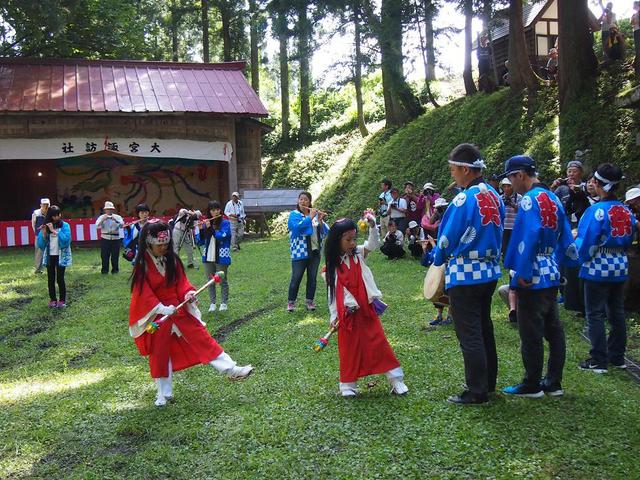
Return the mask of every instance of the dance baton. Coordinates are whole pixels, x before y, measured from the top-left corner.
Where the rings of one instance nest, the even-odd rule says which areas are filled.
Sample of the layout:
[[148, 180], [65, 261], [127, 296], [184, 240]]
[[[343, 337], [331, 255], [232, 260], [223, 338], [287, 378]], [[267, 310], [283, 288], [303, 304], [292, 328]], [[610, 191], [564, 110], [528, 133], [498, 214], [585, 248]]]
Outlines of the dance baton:
[[[223, 271], [219, 271], [212, 275], [211, 274], [210, 280], [197, 290], [194, 294], [195, 297], [201, 293], [214, 283], [220, 283], [224, 280], [225, 274]], [[152, 334], [156, 332], [161, 324], [169, 318], [172, 314], [168, 315], [163, 315], [160, 319], [150, 322], [145, 329], [148, 333]], [[192, 300], [190, 298], [189, 300], [185, 300], [176, 307], [175, 313]]]
[[332, 334], [336, 332], [338, 328], [338, 324], [335, 325], [337, 326], [332, 326], [326, 334], [322, 337], [321, 337], [315, 342], [313, 347], [314, 351], [319, 352], [321, 351], [328, 345], [330, 337], [332, 336]]

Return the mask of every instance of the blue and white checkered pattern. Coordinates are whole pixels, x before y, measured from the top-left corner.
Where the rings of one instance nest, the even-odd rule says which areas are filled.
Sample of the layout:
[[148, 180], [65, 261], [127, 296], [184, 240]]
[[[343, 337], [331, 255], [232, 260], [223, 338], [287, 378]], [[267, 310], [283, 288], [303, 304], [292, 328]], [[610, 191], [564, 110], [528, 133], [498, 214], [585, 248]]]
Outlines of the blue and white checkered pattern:
[[549, 255], [539, 254], [533, 263], [533, 273], [532, 280], [533, 288], [548, 288], [554, 286], [558, 286], [560, 281], [561, 276], [556, 262], [553, 256]]
[[596, 281], [622, 282], [628, 277], [628, 261], [626, 253], [607, 253], [598, 251], [591, 260], [584, 263], [581, 269], [581, 278]]
[[220, 260], [225, 259], [229, 259], [231, 258], [230, 249], [229, 247], [221, 247], [219, 250], [219, 256]]
[[450, 259], [445, 270], [445, 285], [447, 289], [453, 286], [480, 283], [486, 283], [500, 278], [501, 272], [497, 258], [479, 258], [456, 257]]
[[292, 260], [300, 260], [308, 258], [307, 237], [303, 236], [296, 236], [290, 239], [290, 247]]

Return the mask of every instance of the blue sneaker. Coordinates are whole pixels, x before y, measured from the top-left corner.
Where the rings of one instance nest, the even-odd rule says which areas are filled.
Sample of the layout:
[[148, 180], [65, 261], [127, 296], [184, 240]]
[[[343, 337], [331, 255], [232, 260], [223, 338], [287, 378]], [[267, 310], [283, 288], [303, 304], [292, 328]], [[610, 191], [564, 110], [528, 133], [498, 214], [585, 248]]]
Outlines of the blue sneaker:
[[443, 324], [443, 319], [441, 314], [438, 314], [435, 319], [428, 323], [432, 326], [437, 326]]
[[557, 299], [557, 303], [559, 304], [563, 304], [564, 302], [564, 296], [562, 295], [558, 295]]
[[512, 395], [520, 397], [531, 398], [539, 398], [544, 397], [544, 391], [540, 387], [540, 385], [530, 386], [522, 383], [517, 385], [507, 387], [503, 389], [503, 393]]
[[449, 315], [448, 315], [445, 320], [441, 322], [441, 325], [448, 325], [452, 324], [453, 321], [451, 316]]

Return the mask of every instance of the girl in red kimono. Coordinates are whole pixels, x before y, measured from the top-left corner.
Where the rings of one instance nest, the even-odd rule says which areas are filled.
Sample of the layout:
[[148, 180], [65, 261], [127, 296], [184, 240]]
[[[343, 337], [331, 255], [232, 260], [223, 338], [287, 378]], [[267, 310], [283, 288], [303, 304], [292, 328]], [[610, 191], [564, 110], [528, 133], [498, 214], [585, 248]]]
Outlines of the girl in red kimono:
[[[239, 380], [247, 377], [253, 370], [251, 364], [240, 368], [211, 336], [205, 327], [195, 303], [195, 289], [188, 280], [182, 262], [174, 253], [169, 226], [155, 218], [147, 222], [140, 233], [140, 237], [131, 284], [132, 298], [130, 307], [129, 330], [142, 356], [149, 356], [150, 371], [157, 384], [156, 406], [164, 406], [172, 397], [172, 373], [199, 364], [209, 364], [232, 380]], [[152, 334], [146, 331], [147, 325], [162, 315], [172, 315]], [[175, 306], [187, 299], [191, 302], [177, 312]]]
[[409, 391], [403, 381], [404, 377], [402, 368], [386, 338], [376, 307], [384, 304], [378, 300], [382, 295], [376, 285], [371, 271], [365, 263], [365, 257], [379, 246], [379, 235], [374, 221], [370, 220], [369, 239], [361, 246], [356, 246], [356, 224], [348, 219], [342, 219], [335, 222], [330, 229], [325, 246], [326, 268], [326, 279], [328, 286], [329, 304], [332, 326], [338, 326], [338, 345], [340, 364], [340, 391], [342, 396], [349, 397], [357, 395], [357, 379], [365, 376], [385, 373], [391, 386], [391, 393], [403, 395]]

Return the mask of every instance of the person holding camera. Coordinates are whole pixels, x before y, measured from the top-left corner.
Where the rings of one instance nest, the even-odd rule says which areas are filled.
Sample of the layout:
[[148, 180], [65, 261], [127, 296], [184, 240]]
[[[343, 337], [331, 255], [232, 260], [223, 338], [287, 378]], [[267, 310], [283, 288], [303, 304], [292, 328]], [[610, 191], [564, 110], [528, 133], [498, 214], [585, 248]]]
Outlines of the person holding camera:
[[120, 234], [120, 230], [124, 225], [124, 219], [119, 215], [115, 214], [115, 208], [112, 202], [106, 200], [103, 210], [103, 214], [99, 216], [95, 224], [97, 228], [101, 228], [101, 255], [102, 265], [101, 274], [109, 274], [109, 262], [111, 262], [111, 273], [115, 274], [119, 272], [119, 254], [121, 241]]
[[[37, 237], [41, 227], [44, 223], [47, 212], [50, 206], [50, 202], [49, 198], [41, 198], [40, 203], [40, 208], [33, 211], [31, 219], [32, 228], [36, 237]], [[38, 243], [36, 238], [35, 247], [35, 254], [34, 265], [35, 269], [34, 273], [38, 274], [42, 273], [42, 265], [43, 251], [38, 247]]]
[[392, 199], [388, 205], [388, 209], [390, 220], [394, 220], [396, 226], [401, 232], [405, 232], [407, 224], [406, 216], [408, 208], [407, 201], [399, 195], [399, 191], [395, 186], [390, 191]]
[[391, 219], [388, 224], [389, 229], [383, 240], [383, 244], [380, 249], [383, 254], [386, 255], [389, 260], [395, 260], [404, 257], [405, 253], [403, 247], [404, 241], [404, 237], [401, 231], [399, 230], [395, 219]]
[[[71, 245], [71, 233], [69, 224], [61, 219], [61, 209], [55, 205], [49, 208], [43, 224], [40, 226], [36, 243], [43, 253], [42, 264], [47, 268], [48, 284], [48, 288], [50, 299], [49, 308], [62, 308], [66, 307], [66, 295], [65, 272], [66, 267], [70, 266], [72, 262], [70, 243]], [[57, 281], [59, 292], [59, 298], [56, 294], [55, 284]]]
[[238, 192], [232, 192], [232, 199], [228, 201], [223, 212], [229, 220], [231, 228], [231, 245], [234, 252], [241, 249], [239, 244], [244, 234], [244, 229], [246, 221], [246, 214]]
[[392, 187], [392, 181], [386, 178], [381, 181], [380, 186], [381, 193], [379, 194], [378, 199], [379, 203], [378, 212], [380, 216], [380, 233], [381, 237], [385, 236], [388, 230], [388, 224], [390, 219], [389, 215], [388, 207], [389, 203], [393, 200], [390, 191]]
[[502, 198], [505, 205], [505, 215], [502, 245], [502, 251], [503, 259], [507, 250], [514, 226], [516, 216], [522, 196], [514, 191], [510, 179], [505, 177], [501, 180], [500, 185], [503, 193]]
[[135, 259], [137, 251], [139, 234], [149, 218], [150, 212], [149, 206], [145, 203], [142, 203], [136, 206], [136, 213], [138, 218], [139, 219], [125, 226], [124, 231], [123, 247], [124, 247], [123, 257], [128, 261], [133, 263]]
[[193, 250], [195, 243], [193, 233], [193, 229], [196, 222], [202, 215], [199, 210], [190, 210], [183, 208], [181, 208], [175, 218], [172, 235], [174, 254], [178, 256], [181, 248], [183, 247], [186, 249], [187, 257], [187, 268], [194, 268]]
[[613, 5], [611, 1], [607, 3], [606, 7], [603, 5], [602, 0], [599, 0], [599, 4], [602, 9], [602, 14], [599, 20], [601, 27], [601, 37], [602, 41], [603, 53], [608, 57], [608, 44], [610, 37], [610, 31], [612, 28], [617, 26], [616, 14], [612, 12]]

